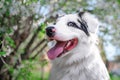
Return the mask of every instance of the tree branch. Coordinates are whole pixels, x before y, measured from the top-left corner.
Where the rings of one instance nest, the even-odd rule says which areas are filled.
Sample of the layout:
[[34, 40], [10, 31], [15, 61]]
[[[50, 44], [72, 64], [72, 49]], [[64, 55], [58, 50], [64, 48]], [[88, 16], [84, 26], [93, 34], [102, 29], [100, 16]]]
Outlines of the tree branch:
[[47, 40], [43, 39], [42, 40], [29, 52], [34, 52], [38, 47], [46, 41]]
[[47, 45], [47, 43], [45, 43], [41, 49], [37, 52], [38, 53], [34, 55], [31, 59], [35, 59], [39, 54], [40, 53], [44, 50]]

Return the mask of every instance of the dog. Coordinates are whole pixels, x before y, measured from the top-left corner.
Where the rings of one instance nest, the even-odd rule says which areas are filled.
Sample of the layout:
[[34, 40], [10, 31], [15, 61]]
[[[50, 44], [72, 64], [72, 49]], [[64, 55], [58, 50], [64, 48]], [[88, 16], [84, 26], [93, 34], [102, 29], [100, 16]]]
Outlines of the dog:
[[97, 42], [97, 36], [96, 34], [100, 23], [96, 17], [91, 14], [87, 12], [81, 12], [74, 14], [70, 14], [62, 16], [57, 19], [55, 23], [49, 25], [46, 29], [46, 34], [48, 38], [50, 41], [50, 43], [47, 43], [52, 47], [47, 53], [49, 59], [51, 60], [52, 64], [52, 68], [51, 68], [49, 80], [110, 80], [107, 70], [104, 63], [103, 62], [101, 56], [100, 58], [100, 53], [98, 49], [96, 44]]

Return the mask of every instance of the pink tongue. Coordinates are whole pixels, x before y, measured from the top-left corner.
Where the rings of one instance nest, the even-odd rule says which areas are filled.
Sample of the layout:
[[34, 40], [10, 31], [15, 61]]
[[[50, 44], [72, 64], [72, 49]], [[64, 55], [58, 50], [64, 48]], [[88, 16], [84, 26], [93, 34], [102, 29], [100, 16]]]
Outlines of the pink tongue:
[[57, 42], [56, 45], [47, 52], [48, 58], [52, 60], [54, 59], [62, 53], [64, 49], [64, 47], [66, 43], [67, 42]]

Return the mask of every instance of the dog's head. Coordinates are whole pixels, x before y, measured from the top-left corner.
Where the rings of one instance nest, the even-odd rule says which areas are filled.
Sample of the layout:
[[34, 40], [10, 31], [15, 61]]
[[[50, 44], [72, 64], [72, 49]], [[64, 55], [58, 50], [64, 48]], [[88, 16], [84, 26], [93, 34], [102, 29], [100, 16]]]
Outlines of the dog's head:
[[75, 46], [76, 48], [78, 44], [80, 44], [84, 36], [86, 38], [86, 42], [87, 40], [91, 35], [91, 34], [95, 34], [97, 30], [99, 23], [97, 19], [92, 15], [89, 13], [85, 12], [81, 12], [77, 14], [72, 14], [61, 16], [63, 17], [58, 18], [54, 24], [50, 25], [46, 28], [46, 33], [49, 39], [52, 40], [56, 41], [55, 45], [48, 51], [48, 57], [53, 60], [54, 59], [58, 57], [62, 57], [61, 56], [66, 54], [66, 52], [70, 52], [70, 51], [74, 50]]

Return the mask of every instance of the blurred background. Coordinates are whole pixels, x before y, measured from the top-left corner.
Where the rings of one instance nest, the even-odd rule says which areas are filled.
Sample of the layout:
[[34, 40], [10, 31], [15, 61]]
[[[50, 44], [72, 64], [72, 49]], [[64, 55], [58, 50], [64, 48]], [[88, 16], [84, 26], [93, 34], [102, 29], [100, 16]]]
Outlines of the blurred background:
[[78, 11], [88, 11], [98, 17], [98, 18], [102, 24], [99, 29], [98, 36], [99, 34], [99, 46], [98, 46], [101, 52], [101, 55], [106, 65], [111, 77], [111, 80], [120, 80], [120, 0], [0, 0], [0, 80], [48, 80], [49, 72], [51, 66], [49, 61], [46, 55], [47, 49], [48, 51], [47, 45], [47, 41], [45, 37], [45, 26], [46, 28], [48, 21], [49, 23], [55, 21], [57, 13], [58, 14], [64, 14], [75, 13]]

